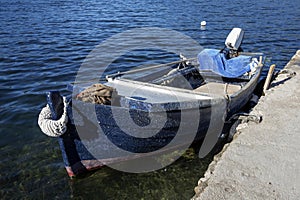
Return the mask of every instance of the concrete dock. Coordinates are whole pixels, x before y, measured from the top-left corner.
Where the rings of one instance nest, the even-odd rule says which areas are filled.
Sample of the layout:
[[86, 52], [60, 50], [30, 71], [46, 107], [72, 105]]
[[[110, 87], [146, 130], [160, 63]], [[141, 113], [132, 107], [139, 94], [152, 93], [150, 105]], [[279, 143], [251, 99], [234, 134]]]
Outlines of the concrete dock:
[[[205, 200], [256, 199], [260, 199], [264, 200], [271, 199], [296, 199], [300, 199], [300, 49], [294, 56], [284, 69], [283, 73], [279, 75], [272, 83], [270, 88], [262, 98], [250, 114], [259, 114], [263, 116], [263, 120], [259, 125], [252, 122], [241, 124], [237, 127], [237, 133], [234, 139], [231, 143], [224, 146], [222, 152], [215, 156], [214, 160], [210, 165], [203, 178], [199, 180], [198, 185], [195, 189], [196, 193], [192, 200]], [[290, 77], [290, 72], [296, 72], [296, 76]]]

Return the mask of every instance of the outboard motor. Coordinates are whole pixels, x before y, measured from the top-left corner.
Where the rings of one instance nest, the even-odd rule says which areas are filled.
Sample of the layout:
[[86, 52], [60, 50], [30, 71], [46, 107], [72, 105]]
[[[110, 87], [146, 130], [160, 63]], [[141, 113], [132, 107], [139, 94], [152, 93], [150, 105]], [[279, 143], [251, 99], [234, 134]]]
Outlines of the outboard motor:
[[221, 51], [222, 54], [223, 52], [226, 58], [227, 59], [231, 59], [229, 58], [237, 57], [239, 52], [242, 52], [242, 48], [240, 46], [242, 42], [244, 35], [244, 31], [240, 28], [233, 28], [229, 34], [228, 35], [225, 41], [225, 46]]

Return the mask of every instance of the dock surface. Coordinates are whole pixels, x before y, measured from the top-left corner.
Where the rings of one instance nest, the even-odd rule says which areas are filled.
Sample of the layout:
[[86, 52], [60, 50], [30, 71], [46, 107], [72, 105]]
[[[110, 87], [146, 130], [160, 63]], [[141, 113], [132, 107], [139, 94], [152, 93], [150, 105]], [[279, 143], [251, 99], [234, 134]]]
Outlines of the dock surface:
[[[223, 150], [216, 156], [206, 172], [204, 177], [199, 180], [198, 185], [195, 189], [196, 195], [192, 198], [195, 200], [212, 200], [216, 199], [220, 200], [241, 199], [260, 199], [264, 200], [271, 199], [300, 199], [300, 51], [299, 49], [284, 69], [285, 73], [280, 74], [272, 83], [270, 88], [255, 107], [250, 114], [259, 114], [263, 116], [262, 122], [258, 124], [251, 122], [240, 124], [237, 128], [237, 134], [231, 143], [225, 145]], [[290, 77], [290, 72], [296, 72], [296, 76]]]

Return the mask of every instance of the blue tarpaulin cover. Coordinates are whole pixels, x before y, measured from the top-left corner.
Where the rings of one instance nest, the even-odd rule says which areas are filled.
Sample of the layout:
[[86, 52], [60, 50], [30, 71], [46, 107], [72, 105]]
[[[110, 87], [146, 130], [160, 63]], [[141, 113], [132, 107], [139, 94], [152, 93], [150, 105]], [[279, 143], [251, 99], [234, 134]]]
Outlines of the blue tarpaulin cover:
[[199, 53], [198, 56], [198, 61], [200, 65], [200, 67], [199, 65], [200, 70], [208, 70], [213, 72], [223, 77], [232, 78], [236, 78], [243, 75], [245, 73], [250, 71], [251, 56], [247, 56], [241, 55], [237, 57], [226, 60], [225, 55], [218, 50], [212, 49], [205, 49]]

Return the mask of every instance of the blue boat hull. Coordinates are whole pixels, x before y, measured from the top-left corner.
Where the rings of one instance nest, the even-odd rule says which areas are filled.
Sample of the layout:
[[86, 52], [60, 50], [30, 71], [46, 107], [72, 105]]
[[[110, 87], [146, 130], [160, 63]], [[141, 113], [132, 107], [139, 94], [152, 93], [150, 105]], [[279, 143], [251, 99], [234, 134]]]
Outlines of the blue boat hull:
[[[105, 165], [127, 161], [165, 153], [175, 151], [190, 145], [190, 135], [194, 135], [193, 141], [199, 141], [204, 138], [207, 131], [211, 113], [210, 107], [185, 110], [175, 110], [167, 112], [167, 120], [163, 128], [150, 138], [143, 138], [131, 136], [122, 130], [114, 119], [111, 106], [97, 105], [92, 104], [88, 104], [81, 102], [77, 102], [85, 109], [84, 113], [90, 113], [94, 108], [96, 111], [97, 123], [93, 123], [87, 116], [81, 115], [83, 122], [82, 126], [78, 125], [74, 126], [74, 119], [72, 115], [72, 107], [70, 107], [68, 113], [70, 122], [68, 123], [67, 132], [58, 139], [62, 154], [65, 166], [70, 177], [74, 177], [85, 172], [99, 168]], [[194, 129], [186, 129], [184, 133], [177, 137], [179, 126], [189, 127], [189, 124], [182, 124], [181, 116], [185, 112], [192, 116], [200, 113], [201, 119], [198, 121], [196, 134]], [[132, 115], [136, 123], [141, 126], [148, 124], [144, 117], [147, 113], [140, 111]], [[92, 149], [93, 153], [90, 153], [91, 149], [87, 149], [83, 141], [100, 141], [96, 138], [105, 136], [107, 141], [102, 144], [95, 142], [96, 149]], [[131, 156], [112, 153], [110, 149], [116, 147], [135, 154]], [[152, 113], [152, 119], [159, 121], [164, 115], [164, 113]], [[118, 109], [119, 113], [127, 113], [132, 111], [129, 109], [119, 107], [113, 109]], [[169, 145], [176, 135], [178, 143]], [[49, 96], [57, 95], [56, 99], [61, 97], [56, 93], [49, 93]], [[132, 132], [138, 132], [134, 128], [130, 127]], [[52, 101], [48, 101], [49, 105], [54, 105]], [[57, 110], [59, 116], [61, 110]], [[167, 144], [169, 148], [164, 148]], [[159, 123], [155, 121], [151, 123]]]
[[[148, 110], [143, 108], [148, 106], [128, 103], [129, 107], [117, 106], [109, 106], [82, 102], [73, 99], [72, 104], [68, 109], [69, 122], [68, 123], [67, 132], [58, 139], [66, 169], [70, 177], [74, 177], [89, 171], [94, 170], [106, 165], [150, 157], [160, 154], [170, 153], [179, 150], [186, 150], [192, 142], [200, 144], [210, 128], [210, 133], [217, 132], [221, 135], [220, 129], [211, 126], [212, 121], [212, 110], [223, 103], [220, 101], [212, 101], [208, 100], [199, 102], [187, 102], [187, 107], [182, 109], [179, 105], [170, 103], [162, 110]], [[238, 92], [225, 99], [225, 106], [220, 108], [226, 110], [217, 117], [223, 118], [217, 124], [223, 123], [234, 114], [240, 110], [249, 100], [258, 82], [262, 68], [262, 66], [251, 79], [246, 81], [242, 89]], [[62, 98], [58, 92], [49, 92], [47, 100], [52, 112], [53, 119], [58, 119], [62, 114]], [[140, 133], [140, 127], [149, 132], [156, 133], [148, 137], [139, 137], [127, 133]], [[111, 150], [117, 148], [133, 154], [124, 154]], [[162, 120], [166, 121], [158, 131], [152, 127], [161, 126]], [[120, 121], [116, 120], [116, 116], [124, 123], [120, 126]], [[183, 120], [184, 116], [189, 116], [190, 120]], [[144, 106], [137, 109], [136, 106]], [[174, 141], [175, 136], [177, 138], [175, 143]], [[193, 118], [198, 119], [193, 122]], [[151, 122], [153, 126], [148, 126]]]

